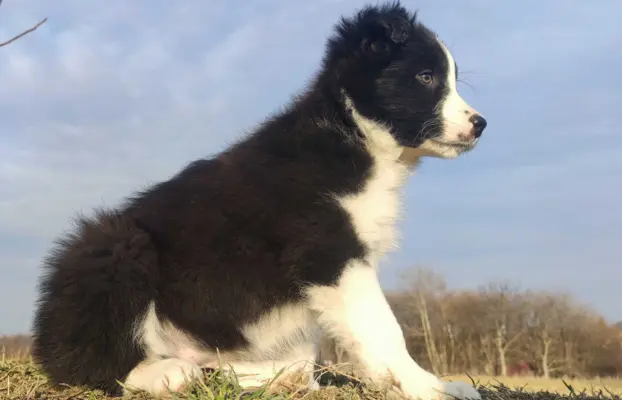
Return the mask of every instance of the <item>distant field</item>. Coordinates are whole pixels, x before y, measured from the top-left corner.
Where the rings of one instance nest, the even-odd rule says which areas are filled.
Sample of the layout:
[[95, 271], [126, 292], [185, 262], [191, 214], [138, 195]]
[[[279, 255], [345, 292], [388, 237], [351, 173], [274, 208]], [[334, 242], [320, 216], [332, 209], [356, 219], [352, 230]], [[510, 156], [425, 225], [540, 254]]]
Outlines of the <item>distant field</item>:
[[[622, 381], [613, 379], [605, 380], [574, 380], [567, 382], [574, 388], [575, 394], [571, 393], [561, 380], [547, 380], [535, 378], [503, 378], [485, 377], [474, 377], [485, 400], [553, 400], [576, 399], [603, 399], [622, 400]], [[295, 388], [284, 394], [272, 395], [259, 391], [244, 394], [231, 380], [221, 376], [207, 377], [205, 381], [187, 392], [173, 397], [182, 400], [223, 400], [228, 399], [271, 400], [284, 399], [335, 400], [357, 399], [366, 400], [378, 400], [386, 398], [379, 392], [349, 385], [338, 388], [332, 387], [313, 392], [306, 392]], [[61, 400], [102, 400], [109, 399], [98, 392], [87, 391], [77, 387], [51, 388], [46, 379], [30, 361], [0, 360], [0, 400], [28, 400], [32, 399]], [[122, 398], [134, 400], [151, 398], [144, 394]], [[444, 378], [450, 380], [460, 379], [470, 381], [467, 376], [453, 376]], [[587, 390], [586, 394], [579, 394], [582, 390]], [[524, 390], [514, 390], [524, 386]], [[500, 382], [507, 386], [499, 386]]]
[[562, 394], [566, 394], [570, 391], [564, 383], [565, 382], [577, 392], [585, 390], [590, 393], [600, 390], [606, 391], [610, 391], [622, 396], [622, 379], [609, 378], [601, 379], [547, 379], [536, 377], [509, 377], [473, 376], [470, 378], [467, 376], [449, 376], [444, 378], [448, 380], [463, 380], [471, 383], [471, 378], [476, 382], [482, 385], [489, 386], [501, 383], [511, 388], [524, 388], [525, 391], [545, 391], [556, 392]]

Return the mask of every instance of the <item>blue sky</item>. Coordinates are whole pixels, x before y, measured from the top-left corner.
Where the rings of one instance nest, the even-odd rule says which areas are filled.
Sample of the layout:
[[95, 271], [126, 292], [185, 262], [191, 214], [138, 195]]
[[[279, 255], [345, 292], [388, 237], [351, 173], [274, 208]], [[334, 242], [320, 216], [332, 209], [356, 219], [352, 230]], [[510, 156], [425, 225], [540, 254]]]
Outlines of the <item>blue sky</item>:
[[[93, 206], [115, 205], [124, 195], [170, 176], [190, 160], [218, 152], [287, 100], [310, 79], [322, 56], [324, 42], [341, 13], [349, 14], [364, 3], [358, 0], [316, 0], [309, 2], [282, 0], [209, 1], [111, 0], [99, 4], [80, 0], [5, 0], [0, 10], [0, 40], [8, 38], [47, 16], [50, 20], [37, 31], [0, 51], [0, 330], [0, 334], [29, 330], [40, 260], [56, 236], [69, 227], [69, 218], [79, 211], [89, 213]], [[488, 118], [489, 125], [476, 151], [453, 161], [428, 160], [407, 185], [401, 249], [385, 261], [381, 277], [388, 288], [397, 284], [400, 272], [409, 267], [425, 265], [443, 274], [451, 287], [475, 287], [490, 280], [510, 280], [526, 287], [569, 291], [613, 321], [622, 318], [622, 131], [622, 57], [620, 53], [622, 2], [615, 0], [592, 2], [562, 0], [509, 2], [474, 0], [403, 1], [406, 6], [420, 9], [420, 18], [443, 38], [460, 66], [462, 95]]]

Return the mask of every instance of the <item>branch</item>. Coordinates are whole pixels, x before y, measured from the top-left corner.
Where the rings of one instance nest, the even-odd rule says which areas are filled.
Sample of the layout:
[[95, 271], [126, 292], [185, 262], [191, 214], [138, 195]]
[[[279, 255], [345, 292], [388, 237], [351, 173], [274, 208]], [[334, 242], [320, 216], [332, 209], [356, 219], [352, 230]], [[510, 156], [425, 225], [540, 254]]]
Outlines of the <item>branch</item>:
[[514, 337], [506, 342], [504, 346], [504, 350], [508, 350], [511, 344], [512, 344], [516, 341], [522, 337], [525, 332], [524, 331], [520, 331], [522, 332], [517, 333]]
[[[6, 46], [7, 45], [34, 31], [47, 21], [47, 17], [32, 27], [28, 29], [8, 40], [0, 43], [0, 47]], [[0, 0], [0, 5], [2, 2], [2, 0]]]

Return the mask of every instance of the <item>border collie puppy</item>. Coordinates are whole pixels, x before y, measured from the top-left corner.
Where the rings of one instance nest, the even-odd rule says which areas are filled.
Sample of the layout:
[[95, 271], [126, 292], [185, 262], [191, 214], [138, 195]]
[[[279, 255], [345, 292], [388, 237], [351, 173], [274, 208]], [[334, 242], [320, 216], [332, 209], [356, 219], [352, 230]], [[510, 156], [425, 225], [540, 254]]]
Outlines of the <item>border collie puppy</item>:
[[457, 397], [480, 398], [475, 388], [464, 383], [446, 383], [423, 369], [407, 352], [404, 337], [379, 285], [376, 267], [381, 256], [396, 246], [396, 222], [400, 214], [400, 191], [413, 163], [421, 156], [453, 158], [474, 148], [487, 123], [456, 91], [457, 66], [446, 46], [399, 3], [365, 7], [350, 18], [343, 18], [328, 42], [322, 65], [312, 84], [285, 109], [267, 119], [255, 131], [215, 157], [193, 161], [173, 177], [131, 197], [116, 210], [98, 210], [92, 218], [79, 218], [76, 229], [61, 239], [45, 261], [34, 325], [34, 357], [52, 381], [103, 389], [113, 395], [140, 389], [157, 396], [181, 389], [187, 380], [201, 376], [203, 368], [233, 369], [244, 387], [262, 385], [283, 369], [280, 379], [303, 374], [314, 387], [313, 370], [319, 335], [329, 335], [356, 358], [367, 379], [381, 385], [392, 385], [409, 398], [440, 399], [443, 393]]

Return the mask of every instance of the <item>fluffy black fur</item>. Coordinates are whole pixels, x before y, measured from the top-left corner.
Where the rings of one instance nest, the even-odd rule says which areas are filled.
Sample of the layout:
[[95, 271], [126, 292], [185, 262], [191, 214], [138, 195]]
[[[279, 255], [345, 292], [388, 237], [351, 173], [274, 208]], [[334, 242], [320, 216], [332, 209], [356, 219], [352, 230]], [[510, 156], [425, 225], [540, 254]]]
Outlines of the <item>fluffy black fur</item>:
[[[74, 231], [59, 241], [45, 262], [34, 324], [34, 357], [54, 382], [87, 385], [115, 394], [121, 393], [118, 383], [146, 356], [132, 338], [132, 329], [153, 299], [159, 314], [192, 335], [207, 348], [234, 349], [247, 345], [238, 328], [259, 319], [261, 315], [274, 307], [299, 300], [305, 285], [334, 283], [348, 259], [365, 257], [367, 250], [354, 233], [349, 217], [328, 195], [360, 192], [374, 163], [361, 141], [361, 136], [343, 102], [344, 89], [362, 115], [389, 123], [401, 145], [416, 147], [421, 141], [423, 123], [436, 118], [433, 111], [443, 94], [442, 79], [430, 87], [419, 84], [415, 75], [428, 68], [441, 77], [448, 69], [433, 34], [415, 20], [415, 15], [395, 3], [381, 6], [367, 7], [351, 18], [341, 20], [328, 44], [322, 67], [312, 85], [285, 110], [270, 117], [251, 134], [216, 157], [192, 162], [174, 177], [132, 197], [116, 210], [97, 211], [93, 218], [80, 218]], [[440, 133], [432, 130], [424, 132], [429, 137]]]

